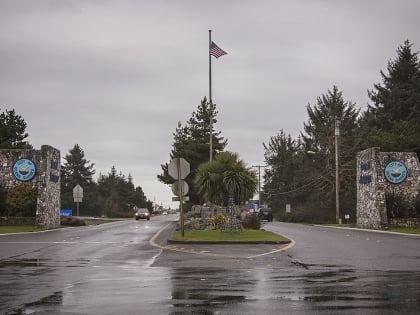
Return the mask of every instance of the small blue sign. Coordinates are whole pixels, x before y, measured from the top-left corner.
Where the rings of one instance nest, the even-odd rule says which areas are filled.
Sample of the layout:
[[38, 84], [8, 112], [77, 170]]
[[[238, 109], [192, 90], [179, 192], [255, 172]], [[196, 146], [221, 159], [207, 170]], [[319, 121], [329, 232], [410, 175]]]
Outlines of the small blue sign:
[[61, 209], [60, 212], [60, 216], [62, 216], [71, 217], [72, 215], [72, 210], [70, 209]]

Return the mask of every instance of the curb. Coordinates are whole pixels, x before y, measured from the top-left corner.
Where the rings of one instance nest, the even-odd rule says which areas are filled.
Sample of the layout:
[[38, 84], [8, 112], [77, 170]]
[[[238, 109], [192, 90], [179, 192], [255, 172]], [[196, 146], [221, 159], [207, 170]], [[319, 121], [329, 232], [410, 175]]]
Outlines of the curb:
[[188, 241], [176, 240], [168, 239], [167, 242], [169, 244], [191, 244], [198, 245], [202, 244], [219, 245], [230, 245], [234, 244], [237, 245], [258, 244], [277, 244], [275, 245], [287, 244], [291, 243], [291, 240], [277, 241]]
[[[155, 247], [162, 249], [179, 252], [198, 255], [206, 256], [211, 257], [237, 258], [252, 259], [258, 257], [270, 255], [278, 252], [282, 252], [287, 250], [293, 247], [297, 243], [292, 239], [288, 239], [283, 241], [273, 242], [275, 241], [267, 242], [202, 242], [195, 242], [179, 241], [170, 239], [166, 239], [166, 245], [156, 242], [161, 233], [171, 227], [170, 223], [164, 226], [149, 240], [149, 244]], [[248, 256], [236, 256], [214, 253], [207, 252], [201, 251], [196, 251], [193, 247], [192, 249], [178, 248], [177, 249], [176, 244], [195, 245], [203, 245], [205, 244], [216, 245], [233, 244], [237, 245], [262, 244], [268, 244], [287, 245], [281, 248], [275, 249], [270, 251]]]

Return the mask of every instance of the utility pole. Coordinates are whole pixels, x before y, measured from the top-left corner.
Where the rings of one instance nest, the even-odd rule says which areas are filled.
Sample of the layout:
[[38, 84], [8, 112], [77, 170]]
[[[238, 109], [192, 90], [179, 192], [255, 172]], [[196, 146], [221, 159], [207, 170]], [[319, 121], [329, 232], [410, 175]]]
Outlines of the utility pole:
[[261, 168], [263, 168], [266, 166], [264, 165], [253, 165], [252, 167], [258, 168], [258, 189], [259, 203], [258, 201], [260, 207], [261, 204]]
[[339, 177], [339, 147], [338, 143], [340, 134], [340, 124], [339, 119], [336, 119], [335, 122], [335, 178], [336, 198], [336, 223], [338, 224], [342, 223], [340, 222], [340, 218], [339, 211], [340, 213], [339, 198], [339, 188], [340, 184]]

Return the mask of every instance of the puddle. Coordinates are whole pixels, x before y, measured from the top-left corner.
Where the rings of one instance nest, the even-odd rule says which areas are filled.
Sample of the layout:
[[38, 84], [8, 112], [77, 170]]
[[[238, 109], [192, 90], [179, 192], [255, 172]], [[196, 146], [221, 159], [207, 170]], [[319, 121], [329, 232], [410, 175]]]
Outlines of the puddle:
[[[221, 314], [258, 314], [263, 309], [265, 314], [278, 314], [276, 310], [284, 308], [304, 314], [309, 310], [323, 312], [334, 310], [351, 311], [356, 310], [361, 313], [368, 314], [372, 311], [376, 314], [378, 310], [391, 311], [399, 311], [406, 310], [406, 315], [420, 310], [420, 273], [406, 272], [392, 272], [358, 271], [347, 269], [327, 270], [323, 268], [319, 270], [306, 270], [297, 273], [290, 270], [255, 269], [250, 272], [242, 270], [214, 270], [200, 269], [190, 270], [178, 269], [173, 271], [172, 280], [172, 290], [173, 308], [170, 314], [197, 314], [201, 314], [202, 306]], [[206, 281], [199, 281], [205, 277]], [[187, 308], [191, 313], [186, 312]]]
[[[318, 266], [312, 265], [308, 269], [294, 264], [290, 267], [278, 268], [206, 268], [171, 268], [143, 266], [133, 270], [134, 261], [127, 266], [103, 266], [99, 269], [90, 268], [84, 277], [51, 294], [28, 302], [19, 307], [11, 308], [0, 313], [6, 315], [74, 313], [73, 314], [159, 314], [179, 315], [196, 314], [239, 314], [379, 314], [390, 313], [413, 314], [420, 313], [420, 272], [376, 271], [364, 271], [338, 266]], [[3, 286], [0, 290], [0, 310], [2, 310], [2, 302], [13, 299], [13, 295], [26, 290], [38, 292], [32, 281], [36, 280], [48, 290], [50, 278], [43, 276], [27, 280], [23, 280], [9, 291]], [[0, 267], [3, 277], [5, 269], [16, 271], [11, 278], [21, 275], [24, 269], [38, 269], [51, 268], [52, 262], [35, 259], [21, 261], [15, 267], [12, 261], [3, 262]], [[1, 277], [2, 283], [7, 278]]]
[[51, 306], [58, 306], [63, 303], [63, 299], [62, 292], [57, 292], [52, 295], [42, 298], [38, 301], [32, 302], [16, 308], [8, 310], [0, 314], [9, 315], [18, 315], [35, 314], [39, 311], [43, 311], [42, 312], [46, 309], [50, 309]]

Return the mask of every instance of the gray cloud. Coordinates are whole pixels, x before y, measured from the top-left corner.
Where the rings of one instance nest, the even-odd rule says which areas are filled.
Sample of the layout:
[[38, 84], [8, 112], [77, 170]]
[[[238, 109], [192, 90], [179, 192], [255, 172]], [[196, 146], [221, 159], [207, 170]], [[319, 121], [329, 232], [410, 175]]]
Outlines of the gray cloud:
[[35, 147], [48, 143], [60, 149], [63, 157], [76, 142], [85, 150], [86, 157], [95, 163], [96, 173], [107, 173], [113, 164], [125, 174], [131, 173], [136, 184], [143, 188], [148, 198], [167, 205], [171, 203], [171, 189], [156, 181], [156, 175], [161, 172], [160, 165], [168, 161], [177, 121], [186, 121], [208, 91], [208, 29], [213, 29], [213, 40], [229, 54], [213, 61], [213, 96], [219, 111], [217, 128], [229, 141], [228, 150], [238, 152], [241, 158], [250, 165], [263, 162], [262, 142], [266, 142], [281, 129], [294, 136], [298, 135], [307, 119], [306, 106], [335, 85], [342, 91], [345, 99], [363, 107], [368, 100], [367, 90], [380, 80], [380, 70], [384, 70], [388, 61], [394, 58], [397, 47], [407, 39], [414, 42], [414, 49], [419, 50], [420, 41], [418, 12], [420, 8], [418, 1], [360, 1], [250, 1], [210, 1], [81, 1], [2, 0], [0, 4], [0, 110], [15, 108], [28, 124], [29, 140]]

